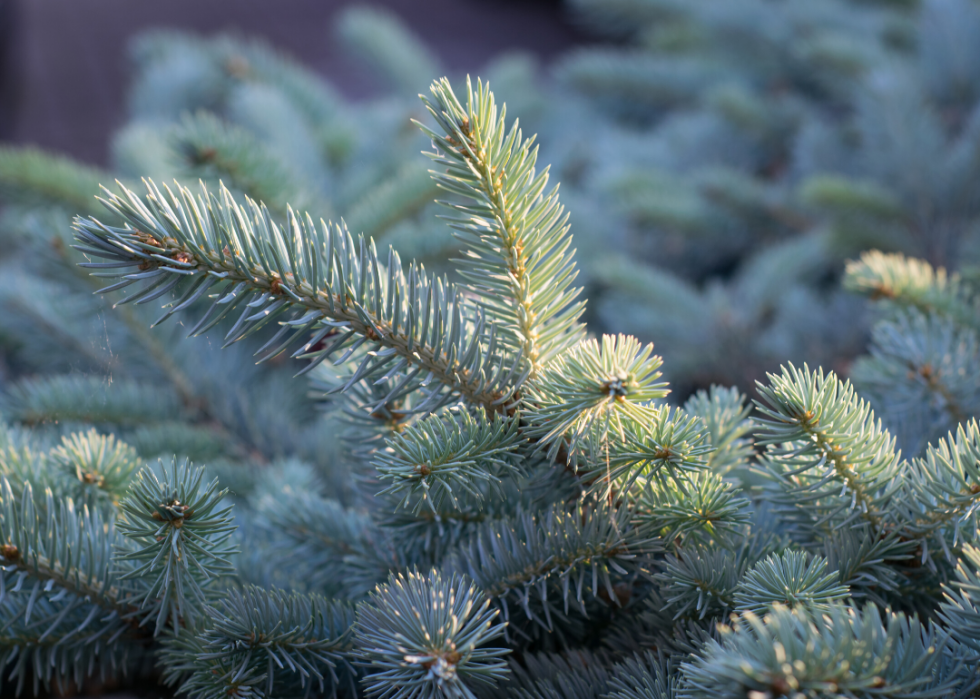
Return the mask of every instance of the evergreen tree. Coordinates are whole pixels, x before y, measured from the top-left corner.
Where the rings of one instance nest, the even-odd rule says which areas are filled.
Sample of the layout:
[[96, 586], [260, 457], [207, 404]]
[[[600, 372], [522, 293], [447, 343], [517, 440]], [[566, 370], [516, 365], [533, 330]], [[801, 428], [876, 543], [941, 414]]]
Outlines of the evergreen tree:
[[[954, 383], [975, 347], [966, 336], [977, 316], [971, 285], [924, 262], [872, 253], [850, 266], [847, 284], [878, 299], [883, 314], [861, 380], [887, 406], [897, 394], [928, 396], [931, 419], [915, 423], [900, 411], [886, 412], [890, 432], [849, 384], [830, 372], [787, 364], [759, 385], [755, 416], [738, 390], [714, 387], [672, 406], [653, 349], [624, 334], [587, 337], [567, 216], [534, 147], [479, 81], [458, 98], [445, 78], [425, 98], [433, 175], [461, 250], [460, 283], [432, 274], [342, 223], [324, 223], [286, 206], [284, 214], [222, 185], [117, 187], [103, 192], [104, 213], [84, 212], [74, 220], [75, 248], [121, 308], [165, 307], [151, 339], [175, 325], [231, 345], [221, 352], [203, 340], [161, 341], [159, 357], [136, 346], [127, 361], [147, 372], [118, 392], [73, 378], [19, 383], [7, 388], [0, 468], [0, 611], [5, 679], [28, 688], [161, 668], [163, 681], [192, 697], [246, 696], [517, 697], [969, 696], [978, 684], [980, 428]], [[290, 432], [290, 396], [267, 395], [240, 435], [271, 433], [289, 444], [290, 463], [255, 467], [222, 444], [217, 475], [181, 456], [154, 462], [135, 444], [169, 414], [172, 443], [194, 445], [201, 415], [222, 416], [217, 406], [184, 404], [165, 371], [218, 360], [236, 349], [275, 368], [238, 378], [244, 386], [284, 369], [310, 375], [316, 398], [337, 413], [337, 432], [304, 420]], [[303, 441], [321, 433], [344, 439], [340, 459], [325, 462]], [[902, 459], [895, 440], [929, 441], [919, 455]], [[23, 259], [41, 262], [50, 250], [29, 239]], [[74, 337], [70, 312], [51, 321]], [[92, 177], [65, 165], [65, 179]], [[126, 327], [139, 338], [139, 310]], [[895, 370], [908, 356], [917, 371]]]

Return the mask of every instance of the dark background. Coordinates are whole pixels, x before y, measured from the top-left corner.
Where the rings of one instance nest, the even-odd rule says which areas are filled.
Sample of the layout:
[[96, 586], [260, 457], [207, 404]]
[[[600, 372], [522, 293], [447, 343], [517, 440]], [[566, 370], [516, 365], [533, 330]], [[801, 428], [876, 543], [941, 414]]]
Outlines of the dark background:
[[[338, 10], [356, 2], [345, 0], [0, 0], [0, 139], [67, 153], [89, 163], [106, 164], [108, 136], [125, 121], [125, 96], [128, 85], [126, 43], [130, 36], [146, 28], [171, 27], [207, 33], [229, 30], [262, 37], [326, 77], [351, 98], [364, 98], [376, 93], [378, 87], [334, 39], [332, 28]], [[559, 0], [375, 0], [369, 4], [386, 7], [398, 14], [453, 72], [476, 71], [501, 50], [519, 48], [530, 51], [546, 62], [585, 37], [569, 20]]]

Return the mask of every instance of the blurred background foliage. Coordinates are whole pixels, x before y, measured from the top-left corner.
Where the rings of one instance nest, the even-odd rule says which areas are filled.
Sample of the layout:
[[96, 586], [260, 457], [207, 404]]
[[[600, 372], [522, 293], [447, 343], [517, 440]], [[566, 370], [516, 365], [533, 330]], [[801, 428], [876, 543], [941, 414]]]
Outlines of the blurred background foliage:
[[[632, 332], [663, 354], [675, 401], [716, 382], [752, 391], [753, 382], [785, 361], [807, 362], [846, 374], [868, 343], [871, 323], [864, 300], [840, 288], [845, 261], [870, 248], [907, 254], [959, 273], [965, 285], [976, 279], [980, 252], [980, 2], [967, 0], [568, 0], [560, 11], [588, 40], [545, 60], [532, 51], [504, 51], [477, 70], [529, 133], [538, 133], [542, 161], [551, 163], [574, 228], [592, 332]], [[236, 33], [201, 35], [164, 29], [141, 32], [129, 42], [126, 118], [112, 136], [105, 170], [32, 148], [0, 146], [0, 372], [8, 420], [46, 423], [60, 434], [81, 424], [128, 424], [126, 438], [148, 457], [172, 451], [214, 461], [221, 456], [260, 463], [298, 456], [325, 465], [331, 452], [303, 382], [288, 382], [294, 366], [253, 364], [250, 346], [235, 353], [202, 352], [173, 329], [148, 331], [146, 305], [108, 314], [70, 246], [70, 216], [104, 211], [93, 198], [99, 183], [202, 179], [264, 202], [277, 215], [292, 207], [337, 219], [437, 271], [449, 272], [455, 246], [448, 227], [434, 225], [436, 189], [416, 154], [429, 145], [409, 121], [422, 115], [416, 95], [436, 76], [446, 73], [458, 85], [465, 76], [395, 14], [380, 7], [350, 6], [337, 13], [327, 40], [384, 90], [375, 97], [354, 99], [277, 46]], [[131, 408], [142, 390], [173, 396], [162, 413], [144, 416]], [[104, 413], [64, 414], [72, 391], [88, 394]], [[199, 440], [174, 444], [180, 423], [194, 423]]]
[[563, 161], [579, 178], [564, 177], [602, 216], [605, 229], [615, 231], [616, 249], [593, 266], [593, 281], [602, 294], [593, 311], [605, 328], [630, 330], [658, 342], [679, 384], [699, 386], [715, 381], [743, 385], [790, 356], [848, 373], [848, 362], [865, 340], [862, 307], [837, 290], [842, 261], [867, 248], [900, 251], [966, 271], [976, 264], [977, 190], [980, 112], [977, 108], [979, 12], [972, 0], [930, 0], [922, 3], [740, 0], [722, 3], [710, 0], [619, 2], [576, 0], [570, 7], [587, 25], [623, 40], [622, 46], [580, 49], [559, 61], [554, 71], [558, 84], [580, 102], [599, 138], [574, 139], [575, 150]]

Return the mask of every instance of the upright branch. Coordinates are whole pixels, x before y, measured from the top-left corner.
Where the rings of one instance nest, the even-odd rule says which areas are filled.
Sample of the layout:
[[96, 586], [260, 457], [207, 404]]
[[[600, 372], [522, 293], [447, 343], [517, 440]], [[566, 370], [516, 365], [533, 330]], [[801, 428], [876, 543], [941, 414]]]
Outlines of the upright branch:
[[570, 245], [568, 218], [558, 200], [558, 186], [547, 192], [548, 168], [536, 173], [537, 147], [532, 147], [534, 138], [523, 139], [517, 121], [507, 130], [505, 106], [499, 114], [488, 85], [478, 81], [475, 91], [468, 78], [465, 108], [459, 101], [445, 77], [431, 86], [433, 100], [421, 97], [444, 133], [440, 134], [420, 124], [420, 128], [431, 137], [436, 151], [428, 155], [445, 171], [432, 173], [440, 188], [464, 198], [464, 203], [444, 202], [457, 215], [446, 218], [458, 238], [466, 245], [461, 272], [489, 315], [504, 327], [504, 340], [528, 362], [532, 378], [551, 359], [584, 336], [584, 326], [577, 321], [584, 309], [584, 301], [574, 302], [581, 289], [571, 286], [577, 274]]

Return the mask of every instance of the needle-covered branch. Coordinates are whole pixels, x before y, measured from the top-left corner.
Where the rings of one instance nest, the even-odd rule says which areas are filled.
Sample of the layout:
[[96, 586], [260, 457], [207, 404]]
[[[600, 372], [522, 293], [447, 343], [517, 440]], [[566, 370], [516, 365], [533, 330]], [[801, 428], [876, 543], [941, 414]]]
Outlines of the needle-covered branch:
[[909, 456], [919, 456], [927, 444], [935, 441], [972, 417], [980, 415], [980, 336], [974, 327], [965, 326], [943, 314], [924, 315], [914, 309], [897, 312], [894, 318], [881, 321], [873, 327], [870, 354], [856, 360], [851, 373], [851, 379], [864, 396], [875, 406], [878, 413], [893, 432], [902, 435], [902, 451]]
[[[93, 351], [70, 302], [43, 312], [62, 286], [40, 275], [45, 235], [36, 236], [5, 296], [29, 297], [32, 310], [0, 328], [0, 343], [60, 328], [51, 338], [19, 344], [15, 360], [40, 373], [5, 388], [0, 457], [0, 658], [16, 681], [79, 683], [97, 672], [118, 678], [140, 659], [154, 661], [175, 689], [196, 699], [363, 695], [383, 699], [547, 699], [835, 696], [921, 699], [973, 692], [977, 648], [980, 428], [971, 422], [907, 462], [899, 457], [897, 419], [885, 430], [853, 388], [832, 374], [787, 366], [760, 389], [757, 420], [739, 391], [714, 386], [673, 407], [653, 347], [624, 334], [585, 339], [567, 217], [533, 147], [479, 80], [459, 99], [442, 79], [427, 100], [433, 178], [399, 161], [408, 109], [396, 110], [402, 133], [380, 113], [342, 112], [307, 74], [263, 51], [228, 37], [211, 42], [161, 35], [139, 47], [144, 90], [159, 110], [177, 109], [161, 86], [185, 67], [214, 79], [221, 117], [199, 114], [167, 127], [136, 125], [116, 145], [131, 172], [158, 168], [228, 183], [105, 193], [108, 218], [75, 218], [77, 248], [105, 294], [123, 290], [124, 322], [108, 322]], [[763, 342], [782, 359], [786, 322], [828, 338], [845, 306], [834, 300], [823, 315], [798, 278], [829, 273], [831, 233], [779, 244], [735, 272], [738, 295], [709, 282], [701, 292], [634, 262], [625, 292], [620, 261], [592, 279], [603, 287], [602, 319], [656, 317], [649, 335], [665, 346], [679, 330], [700, 350], [677, 359], [701, 378], [757, 371], [742, 344]], [[894, 311], [874, 335], [882, 385], [894, 411], [877, 410], [887, 421], [912, 402], [940, 406], [953, 423], [970, 417], [979, 391], [974, 293], [968, 282], [919, 263], [871, 255], [851, 267], [848, 285], [889, 301]], [[589, 228], [619, 215], [726, 238], [706, 265], [721, 270], [744, 234], [731, 215], [798, 225], [788, 194], [768, 191], [769, 166], [746, 181], [725, 170], [679, 185], [633, 168], [607, 180], [611, 208], [596, 207]], [[412, 246], [425, 229], [412, 213], [436, 185], [448, 193], [449, 224], [461, 242], [459, 287], [338, 224], [318, 222], [288, 206], [336, 207]], [[743, 89], [718, 86], [712, 129], [771, 129], [770, 109]], [[221, 355], [202, 355], [151, 326], [140, 309], [158, 303], [196, 334], [242, 343]], [[52, 352], [74, 355], [111, 375], [51, 378], [42, 369]], [[288, 387], [283, 352], [308, 361], [314, 403]], [[385, 29], [363, 12], [356, 33], [384, 53]], [[209, 476], [176, 458], [170, 467], [145, 466], [146, 457], [207, 458]], [[43, 166], [68, 193], [87, 176]], [[576, 172], [580, 144], [572, 144], [561, 170]], [[198, 105], [194, 89], [181, 85], [176, 103]], [[515, 90], [515, 73], [512, 63], [493, 68]], [[671, 0], [664, 31], [687, 11]], [[730, 11], [706, 0], [687, 3], [706, 13]], [[0, 151], [0, 189], [14, 177]], [[791, 3], [806, 26], [810, 5]], [[84, 311], [91, 320], [103, 300], [93, 299]], [[61, 371], [83, 368], [56, 355]], [[65, 246], [54, 255], [64, 274]]]
[[[346, 558], [358, 552], [370, 537], [372, 531], [371, 520], [364, 512], [346, 508], [336, 501], [321, 497], [314, 493], [281, 491], [266, 494], [256, 505], [258, 524], [274, 543], [275, 565], [280, 569], [285, 568], [297, 578], [304, 580], [306, 588], [327, 592], [341, 597], [350, 596], [351, 573], [345, 562]], [[259, 564], [264, 567], [270, 562], [262, 559]]]
[[549, 457], [553, 459], [564, 449], [572, 466], [596, 447], [627, 438], [622, 420], [630, 417], [643, 424], [651, 415], [646, 409], [652, 402], [667, 396], [666, 382], [659, 382], [661, 358], [652, 354], [653, 344], [642, 347], [634, 337], [604, 335], [600, 343], [593, 339], [583, 341], [567, 352], [549, 362], [547, 368], [529, 385], [525, 418], [529, 425], [526, 433], [548, 449]]
[[972, 651], [980, 659], [980, 573], [980, 549], [969, 545], [964, 548], [964, 554], [955, 571], [955, 581], [944, 587], [944, 600], [940, 609], [940, 616], [949, 627], [951, 636]]
[[83, 422], [135, 426], [177, 419], [182, 412], [177, 396], [168, 390], [147, 383], [124, 379], [115, 381], [111, 387], [106, 379], [95, 376], [64, 376], [26, 379], [14, 384], [7, 389], [3, 402], [4, 413], [10, 419], [27, 424], [40, 424], [64, 422]]
[[[566, 610], [573, 599], [584, 608], [586, 592], [591, 597], [608, 594], [610, 600], [617, 600], [613, 582], [618, 576], [651, 575], [651, 556], [662, 549], [659, 540], [642, 524], [633, 522], [628, 508], [615, 509], [601, 505], [593, 508], [583, 506], [567, 512], [556, 506], [535, 514], [523, 513], [513, 518], [487, 523], [451, 564], [467, 573], [490, 596], [499, 599], [508, 618], [507, 599], [518, 604], [529, 618], [550, 629], [553, 624], [547, 603], [549, 592], [560, 598]], [[543, 611], [538, 609], [538, 602], [545, 602]]]
[[205, 484], [203, 468], [193, 468], [187, 460], [180, 464], [174, 459], [169, 469], [165, 468], [162, 481], [149, 467], [141, 471], [121, 507], [123, 515], [118, 529], [135, 544], [119, 556], [119, 560], [130, 563], [124, 579], [139, 579], [145, 583], [132, 600], [144, 616], [140, 625], [154, 623], [154, 633], [159, 634], [168, 623], [179, 636], [180, 626], [192, 626], [201, 623], [209, 593], [222, 578], [230, 576], [234, 570], [227, 557], [236, 552], [230, 538], [235, 529], [228, 506], [223, 506], [221, 500], [227, 491], [218, 491], [217, 480]]
[[926, 562], [938, 555], [952, 561], [956, 559], [954, 552], [973, 539], [980, 526], [980, 425], [974, 420], [958, 426], [956, 431], [928, 448], [925, 455], [904, 463], [901, 496], [894, 498], [894, 518], [906, 538], [922, 541], [921, 561]]
[[745, 396], [734, 388], [725, 388], [714, 385], [707, 391], [699, 391], [683, 405], [684, 412], [701, 418], [709, 434], [709, 441], [713, 449], [707, 456], [707, 468], [723, 475], [733, 470], [747, 465], [754, 452], [750, 435], [755, 425], [753, 420], [749, 417], [752, 409]]
[[0, 572], [0, 613], [5, 621], [0, 636], [0, 666], [19, 689], [28, 681], [36, 694], [40, 685], [47, 687], [53, 682], [63, 687], [70, 681], [81, 682], [100, 660], [103, 673], [123, 664], [150, 636], [138, 626], [138, 608], [131, 600], [134, 586], [121, 580], [114, 557], [118, 548], [124, 548], [112, 520], [105, 520], [97, 510], [76, 510], [71, 500], [56, 501], [50, 490], [38, 499], [28, 482], [17, 496], [6, 478], [0, 480], [0, 552], [3, 568]]
[[[42, 586], [49, 593], [56, 584], [62, 597], [69, 593], [102, 606], [102, 614], [110, 614], [99, 623], [118, 621], [132, 615], [136, 608], [127, 599], [128, 588], [120, 583], [113, 561], [114, 547], [125, 548], [124, 544], [117, 541], [114, 523], [104, 521], [96, 510], [76, 510], [71, 500], [56, 502], [49, 489], [40, 503], [28, 483], [19, 497], [15, 495], [7, 479], [0, 481], [2, 502], [0, 512], [0, 538], [4, 543], [0, 549], [0, 554], [8, 571], [28, 574], [33, 587], [32, 598], [37, 599]], [[15, 590], [20, 589], [26, 577], [20, 574]]]
[[72, 160], [33, 148], [13, 148], [6, 146], [0, 148], [0, 200], [9, 203], [51, 205], [61, 206], [73, 212], [94, 213], [97, 209], [96, 197], [100, 190], [100, 184], [109, 181], [108, 173]]
[[418, 409], [433, 410], [453, 395], [460, 395], [470, 403], [494, 411], [510, 402], [521, 377], [520, 357], [506, 358], [499, 352], [495, 328], [446, 281], [429, 278], [421, 266], [412, 264], [406, 273], [393, 249], [382, 264], [372, 240], [353, 238], [343, 225], [315, 225], [311, 218], [290, 212], [285, 227], [274, 221], [265, 207], [247, 199], [243, 206], [223, 186], [216, 197], [204, 188], [196, 195], [178, 184], [176, 192], [147, 183], [148, 194], [141, 197], [126, 189], [122, 197], [106, 193], [105, 205], [129, 224], [125, 227], [108, 226], [93, 218], [75, 220], [79, 251], [105, 261], [84, 263], [99, 275], [120, 279], [102, 290], [105, 294], [137, 283], [138, 289], [122, 302], [147, 303], [173, 292], [179, 296], [157, 323], [194, 304], [209, 292], [218, 296], [189, 334], [205, 332], [237, 309], [239, 315], [225, 337], [228, 343], [240, 340], [275, 320], [281, 328], [260, 350], [266, 360], [301, 342], [302, 346], [294, 354], [311, 360], [301, 374], [341, 351], [341, 361], [365, 344], [370, 350], [347, 385], [368, 377], [401, 376], [389, 398], [433, 384]]
[[915, 309], [923, 313], [945, 316], [971, 327], [977, 328], [980, 321], [980, 309], [970, 297], [969, 289], [956, 274], [950, 274], [942, 267], [935, 268], [924, 260], [908, 258], [901, 254], [887, 254], [874, 250], [862, 254], [860, 260], [848, 262], [843, 283], [846, 289], [864, 294], [873, 300], [883, 302], [890, 309]]
[[487, 644], [503, 635], [504, 625], [495, 621], [499, 611], [490, 609], [490, 600], [464, 576], [444, 576], [435, 569], [426, 575], [416, 571], [405, 575], [392, 575], [387, 584], [378, 586], [367, 603], [359, 608], [355, 633], [358, 656], [368, 669], [363, 679], [369, 697], [409, 696], [424, 699], [444, 697], [476, 699], [469, 685], [493, 685], [506, 674], [506, 665], [501, 659], [510, 650]]
[[401, 496], [401, 507], [406, 507], [415, 495], [413, 508], [416, 512], [425, 505], [434, 512], [448, 504], [459, 510], [458, 494], [466, 493], [480, 501], [484, 494], [473, 485], [482, 481], [492, 486], [499, 485], [501, 476], [517, 473], [519, 457], [515, 453], [523, 440], [519, 432], [517, 419], [497, 416], [489, 420], [480, 413], [475, 417], [462, 410], [427, 417], [389, 440], [388, 449], [378, 454], [375, 463], [381, 481], [391, 483], [380, 493]]
[[718, 474], [708, 471], [702, 471], [683, 478], [649, 480], [637, 496], [636, 510], [638, 519], [647, 524], [668, 543], [680, 538], [682, 544], [688, 541], [726, 543], [733, 541], [744, 525], [749, 523], [751, 506], [749, 502], [732, 483], [724, 481]]
[[821, 557], [810, 557], [803, 552], [787, 551], [777, 555], [772, 555], [759, 562], [748, 571], [736, 590], [734, 598], [737, 612], [750, 611], [757, 614], [763, 614], [773, 609], [778, 603], [791, 609], [801, 605], [813, 611], [830, 610], [830, 603], [842, 601], [849, 597], [850, 590], [840, 583], [837, 573], [828, 570], [827, 560]]
[[928, 697], [950, 696], [955, 693], [963, 666], [947, 662], [943, 652], [948, 637], [934, 626], [927, 627], [917, 620], [887, 611], [884, 616], [872, 606], [859, 610], [834, 603], [827, 611], [812, 612], [802, 607], [792, 610], [780, 606], [762, 618], [747, 611], [730, 626], [721, 627], [721, 641], [709, 640], [700, 657], [685, 662], [681, 668], [682, 681], [678, 696], [684, 699], [733, 699], [757, 694], [786, 695], [798, 694], [873, 697], [909, 696]]
[[835, 374], [796, 368], [791, 363], [778, 374], [769, 374], [770, 385], [758, 385], [762, 400], [755, 403], [763, 417], [759, 418], [760, 444], [767, 445], [763, 467], [783, 493], [778, 501], [797, 512], [810, 526], [827, 530], [864, 520], [880, 533], [886, 524], [889, 499], [900, 487], [898, 455], [894, 449], [894, 437], [876, 421], [869, 405], [858, 397], [850, 384], [840, 381]]
[[79, 501], [93, 506], [110, 503], [116, 506], [125, 494], [140, 463], [135, 449], [112, 436], [101, 435], [93, 429], [84, 434], [75, 434], [63, 437], [60, 445], [50, 452], [50, 461], [66, 474], [75, 478], [74, 494]]
[[528, 361], [532, 377], [560, 352], [584, 337], [584, 326], [577, 321], [584, 310], [584, 302], [575, 300], [581, 289], [571, 286], [577, 274], [568, 229], [568, 217], [558, 200], [558, 186], [547, 192], [548, 168], [536, 173], [537, 147], [532, 147], [534, 138], [524, 139], [516, 121], [508, 130], [505, 106], [499, 113], [489, 86], [479, 81], [474, 89], [468, 77], [465, 106], [457, 99], [447, 78], [431, 85], [432, 100], [422, 96], [428, 110], [441, 128], [441, 134], [420, 124], [437, 150], [429, 156], [443, 171], [432, 171], [440, 188], [464, 198], [465, 203], [446, 202], [454, 213], [447, 221], [466, 247], [460, 270], [490, 316], [501, 323], [505, 342]]
[[207, 609], [208, 627], [197, 635], [183, 634], [170, 640], [164, 653], [167, 681], [172, 684], [183, 680], [182, 690], [192, 697], [233, 696], [290, 696], [316, 691], [326, 693], [354, 689], [355, 673], [350, 663], [355, 615], [352, 607], [315, 595], [290, 594], [247, 586], [240, 590], [233, 589], [219, 602]]

